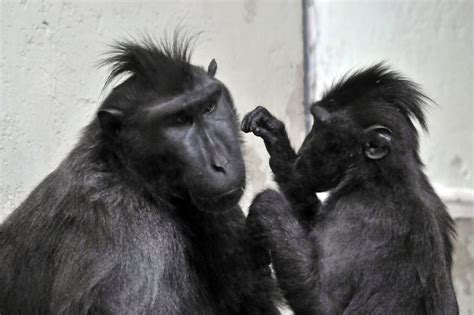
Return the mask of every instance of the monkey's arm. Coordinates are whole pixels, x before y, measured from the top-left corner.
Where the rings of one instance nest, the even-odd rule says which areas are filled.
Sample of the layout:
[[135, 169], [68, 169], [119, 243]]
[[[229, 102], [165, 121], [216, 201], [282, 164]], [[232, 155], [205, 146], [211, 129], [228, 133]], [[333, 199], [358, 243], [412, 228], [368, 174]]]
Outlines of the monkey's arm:
[[256, 280], [254, 289], [251, 296], [245, 299], [242, 306], [245, 311], [241, 312], [244, 314], [255, 314], [278, 315], [281, 313], [275, 305], [275, 301], [279, 301], [283, 298], [279, 293], [277, 284], [271, 273], [271, 259], [268, 250], [260, 244], [256, 243], [252, 239], [248, 239], [246, 243], [250, 246], [251, 266], [253, 272], [253, 276]]
[[[58, 226], [66, 227], [61, 237], [61, 243], [56, 251], [55, 260], [56, 270], [51, 292], [51, 314], [145, 314], [156, 313], [158, 308], [164, 314], [190, 313], [183, 311], [183, 307], [190, 281], [171, 281], [168, 275], [187, 274], [189, 270], [186, 265], [179, 237], [170, 237], [173, 226], [164, 215], [158, 225], [154, 225], [157, 231], [153, 238], [147, 238], [146, 246], [153, 246], [153, 251], [145, 251], [148, 247], [143, 248], [140, 240], [149, 235], [145, 227], [146, 223], [153, 224], [148, 219], [141, 221], [138, 216], [123, 218], [120, 213], [126, 212], [118, 207], [113, 209], [118, 215], [110, 215], [112, 209], [103, 206], [104, 202], [96, 203], [83, 199], [78, 204], [77, 197], [71, 201], [80, 205], [78, 209], [69, 210], [66, 216], [61, 215], [57, 217]], [[210, 306], [191, 304], [190, 309], [197, 313], [209, 313]], [[125, 232], [123, 223], [129, 225], [129, 231]], [[153, 209], [140, 208], [145, 214]], [[168, 255], [172, 251], [175, 255]]]
[[[122, 251], [99, 238], [78, 233], [72, 233], [66, 237], [67, 246], [60, 250], [62, 254], [58, 263], [60, 267], [55, 277], [52, 290], [51, 314], [192, 314], [212, 314], [214, 310], [211, 305], [207, 305], [196, 299], [190, 298], [193, 284], [188, 281], [175, 281], [174, 275], [188, 272], [178, 243], [163, 234], [162, 240], [159, 245], [154, 247], [156, 256], [151, 253], [144, 262], [140, 254], [141, 250], [136, 252]], [[149, 268], [146, 261], [151, 261], [156, 269]], [[165, 255], [170, 252], [169, 248], [173, 248], [175, 255]], [[151, 272], [142, 273], [143, 268]]]
[[260, 244], [254, 242], [250, 235], [248, 227], [246, 225], [246, 217], [239, 205], [235, 211], [227, 211], [226, 221], [230, 223], [230, 227], [221, 226], [229, 231], [233, 228], [242, 229], [239, 241], [244, 250], [248, 253], [249, 267], [252, 274], [250, 279], [252, 279], [253, 289], [242, 299], [240, 314], [280, 315], [281, 314], [276, 305], [277, 301], [281, 301], [282, 297], [279, 291], [276, 281], [272, 275], [270, 264], [271, 264], [271, 259], [267, 249]]
[[316, 252], [308, 238], [307, 233], [290, 210], [290, 206], [285, 198], [280, 194], [271, 190], [266, 190], [258, 195], [254, 200], [250, 208], [247, 224], [255, 240], [261, 243], [270, 250], [274, 269], [280, 286], [290, 306], [296, 314], [318, 314], [318, 308], [319, 277]]
[[277, 119], [264, 107], [259, 106], [243, 117], [241, 129], [244, 133], [252, 132], [257, 136], [263, 139], [267, 150], [270, 156], [270, 165], [275, 177], [275, 180], [291, 204], [294, 211], [298, 219], [306, 223], [310, 221], [319, 208], [320, 202], [315, 193], [308, 189], [306, 185], [301, 185], [301, 180], [297, 178], [293, 169], [297, 156], [291, 145], [283, 122]]

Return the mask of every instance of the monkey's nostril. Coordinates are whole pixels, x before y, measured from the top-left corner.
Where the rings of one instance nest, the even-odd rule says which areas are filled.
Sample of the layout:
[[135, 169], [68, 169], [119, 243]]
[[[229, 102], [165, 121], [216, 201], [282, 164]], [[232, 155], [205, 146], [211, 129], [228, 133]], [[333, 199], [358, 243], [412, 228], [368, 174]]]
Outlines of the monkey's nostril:
[[226, 158], [222, 157], [216, 157], [211, 163], [211, 168], [217, 172], [224, 173], [224, 174], [226, 173], [227, 165], [228, 165], [230, 160]]
[[215, 171], [223, 173], [226, 173], [225, 168], [226, 167], [219, 164], [212, 164], [212, 167]]

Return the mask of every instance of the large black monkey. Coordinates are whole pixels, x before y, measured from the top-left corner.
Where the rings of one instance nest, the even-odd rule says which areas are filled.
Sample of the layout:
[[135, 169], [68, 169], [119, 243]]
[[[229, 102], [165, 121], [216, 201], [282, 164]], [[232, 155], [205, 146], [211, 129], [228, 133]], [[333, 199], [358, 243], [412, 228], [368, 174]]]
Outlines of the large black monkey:
[[[380, 64], [347, 77], [330, 89], [321, 100], [311, 106], [314, 124], [297, 154], [291, 148], [283, 123], [275, 118], [264, 107], [259, 107], [243, 118], [242, 129], [262, 137], [270, 156], [270, 164], [278, 184], [285, 197], [274, 191], [263, 192], [253, 202], [247, 222], [255, 235], [270, 251], [278, 281], [292, 309], [300, 314], [457, 314], [457, 304], [451, 278], [453, 222], [423, 172], [418, 152], [418, 134], [411, 120], [415, 119], [426, 129], [423, 107], [426, 99], [417, 86]], [[314, 193], [329, 190], [330, 195], [323, 205]]]
[[117, 44], [106, 64], [113, 65], [109, 81], [125, 73], [132, 74], [125, 81], [113, 89], [99, 109], [97, 117], [87, 126], [79, 143], [57, 169], [51, 173], [7, 219], [0, 228], [0, 313], [5, 314], [242, 314], [278, 313], [272, 302], [271, 281], [265, 268], [259, 268], [253, 261], [245, 226], [245, 217], [238, 204], [245, 185], [245, 170], [241, 153], [238, 120], [231, 97], [226, 87], [214, 77], [217, 66], [213, 59], [207, 71], [189, 63], [189, 41], [176, 38], [167, 44], [124, 42]]

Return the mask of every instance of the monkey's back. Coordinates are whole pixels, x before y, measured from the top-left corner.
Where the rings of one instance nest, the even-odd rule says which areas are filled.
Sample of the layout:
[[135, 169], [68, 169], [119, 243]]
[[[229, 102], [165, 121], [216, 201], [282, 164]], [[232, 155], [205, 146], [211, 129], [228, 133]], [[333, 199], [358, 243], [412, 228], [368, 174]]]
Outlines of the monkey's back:
[[415, 193], [407, 195], [403, 198], [388, 197], [384, 194], [363, 192], [364, 198], [360, 198], [356, 190], [353, 195], [330, 197], [321, 210], [321, 218], [311, 234], [320, 254], [321, 287], [325, 289], [325, 299], [333, 301], [328, 305], [340, 305], [338, 310], [330, 309], [328, 313], [343, 310], [348, 313], [375, 313], [379, 312], [400, 313], [416, 310], [420, 313], [453, 314], [457, 312], [457, 305], [450, 275], [450, 247], [446, 245], [446, 239], [450, 238], [450, 229], [444, 220], [449, 217], [443, 204], [434, 193], [427, 193], [420, 202], [420, 195]]

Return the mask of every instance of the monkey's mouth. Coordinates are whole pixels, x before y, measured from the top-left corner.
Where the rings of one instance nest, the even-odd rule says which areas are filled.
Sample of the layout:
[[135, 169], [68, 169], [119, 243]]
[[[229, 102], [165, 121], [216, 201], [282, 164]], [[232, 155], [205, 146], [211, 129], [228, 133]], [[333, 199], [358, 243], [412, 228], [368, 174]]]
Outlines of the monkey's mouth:
[[209, 197], [213, 199], [214, 198], [222, 198], [235, 193], [241, 191], [242, 191], [243, 194], [243, 188], [241, 187], [237, 187], [239, 188], [232, 189], [220, 194], [216, 195], [212, 197]]
[[207, 211], [219, 211], [226, 210], [235, 206], [239, 201], [242, 196], [244, 191], [243, 187], [237, 187], [221, 193], [214, 195], [200, 196], [192, 195], [192, 198], [195, 204], [200, 210]]

